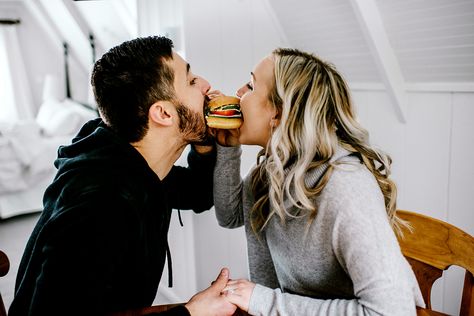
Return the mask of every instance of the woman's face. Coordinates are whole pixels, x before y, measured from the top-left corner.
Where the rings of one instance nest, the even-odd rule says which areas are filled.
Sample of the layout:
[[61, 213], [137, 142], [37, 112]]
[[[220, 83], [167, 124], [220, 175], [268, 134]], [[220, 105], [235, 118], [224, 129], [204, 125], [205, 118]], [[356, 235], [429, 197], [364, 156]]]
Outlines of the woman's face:
[[271, 55], [262, 60], [255, 68], [251, 75], [250, 81], [240, 88], [237, 92], [237, 96], [241, 98], [240, 102], [243, 119], [243, 123], [240, 128], [239, 142], [242, 144], [253, 145], [266, 146], [271, 135], [272, 124], [276, 124], [276, 110], [269, 101], [269, 94], [273, 85], [274, 77], [274, 62]]

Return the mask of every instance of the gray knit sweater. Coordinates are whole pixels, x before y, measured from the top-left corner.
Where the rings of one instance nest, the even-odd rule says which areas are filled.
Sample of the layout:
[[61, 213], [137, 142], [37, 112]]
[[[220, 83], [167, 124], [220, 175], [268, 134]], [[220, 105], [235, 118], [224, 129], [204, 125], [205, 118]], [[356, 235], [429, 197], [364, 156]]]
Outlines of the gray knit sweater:
[[[249, 212], [254, 202], [248, 176], [242, 181], [240, 174], [240, 148], [218, 146], [218, 156], [214, 178], [214, 198], [217, 220], [221, 226], [233, 228], [245, 225], [248, 248], [250, 279], [257, 284], [251, 296], [248, 313], [255, 315], [416, 315], [415, 305], [425, 306], [415, 277], [409, 265], [402, 255], [396, 238], [388, 222], [382, 193], [374, 177], [358, 159], [340, 148], [329, 163], [339, 162], [321, 194], [314, 201], [318, 212], [305, 238], [304, 234], [308, 217], [289, 219], [283, 225], [276, 215], [272, 218], [259, 239], [255, 236], [249, 224]], [[306, 185], [314, 186], [328, 166], [324, 166], [308, 173], [305, 178]]]

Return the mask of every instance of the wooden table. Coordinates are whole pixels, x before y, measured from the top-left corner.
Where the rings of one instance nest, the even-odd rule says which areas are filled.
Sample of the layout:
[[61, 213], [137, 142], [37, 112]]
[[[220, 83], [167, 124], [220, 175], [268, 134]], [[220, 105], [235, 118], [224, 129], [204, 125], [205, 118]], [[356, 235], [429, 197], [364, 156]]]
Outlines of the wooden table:
[[[170, 304], [166, 305], [153, 306], [137, 310], [115, 313], [109, 316], [136, 316], [147, 315], [153, 313], [157, 313], [166, 311], [172, 308], [182, 304]], [[417, 307], [417, 316], [450, 316], [446, 314], [426, 309]], [[234, 316], [248, 316], [249, 314], [239, 309], [234, 313]]]

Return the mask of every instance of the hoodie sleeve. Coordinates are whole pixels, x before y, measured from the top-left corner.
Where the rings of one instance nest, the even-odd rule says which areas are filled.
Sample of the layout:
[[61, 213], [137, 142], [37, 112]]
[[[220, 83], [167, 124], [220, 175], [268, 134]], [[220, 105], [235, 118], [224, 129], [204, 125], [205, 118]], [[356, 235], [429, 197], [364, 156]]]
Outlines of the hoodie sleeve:
[[213, 172], [216, 160], [216, 154], [215, 150], [208, 154], [202, 155], [197, 153], [192, 146], [187, 158], [189, 167], [173, 166], [169, 174], [163, 181], [167, 188], [168, 198], [171, 207], [175, 209], [193, 209], [197, 214], [209, 209], [213, 206]]
[[[10, 315], [70, 315], [101, 314], [107, 311], [108, 307], [114, 305], [110, 289], [114, 288], [113, 282], [121, 282], [112, 277], [117, 274], [116, 268], [119, 262], [124, 262], [124, 250], [130, 246], [129, 230], [129, 222], [124, 215], [130, 207], [126, 201], [102, 195], [93, 201], [84, 198], [82, 203], [67, 208], [53, 216], [49, 220], [41, 229], [34, 245], [35, 249], [33, 255], [29, 258], [28, 271], [20, 282], [16, 294], [15, 300], [10, 309]], [[110, 210], [105, 212], [96, 210]]]

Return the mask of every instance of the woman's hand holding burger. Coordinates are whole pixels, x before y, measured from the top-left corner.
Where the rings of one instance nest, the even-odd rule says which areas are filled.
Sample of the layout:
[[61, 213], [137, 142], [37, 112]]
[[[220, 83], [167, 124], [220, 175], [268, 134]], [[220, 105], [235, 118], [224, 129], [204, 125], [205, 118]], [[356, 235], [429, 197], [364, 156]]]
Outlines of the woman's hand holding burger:
[[210, 134], [213, 135], [218, 143], [223, 146], [237, 146], [240, 144], [238, 140], [239, 138], [239, 128], [242, 123], [242, 116], [240, 111], [239, 98], [230, 96], [226, 96], [217, 90], [207, 93], [210, 100], [206, 109], [205, 110], [205, 117], [207, 125], [208, 125]]

